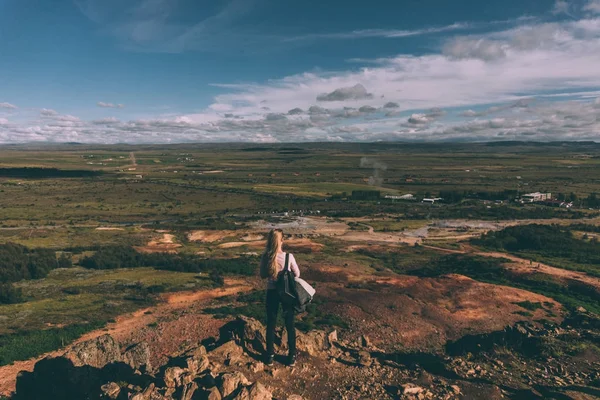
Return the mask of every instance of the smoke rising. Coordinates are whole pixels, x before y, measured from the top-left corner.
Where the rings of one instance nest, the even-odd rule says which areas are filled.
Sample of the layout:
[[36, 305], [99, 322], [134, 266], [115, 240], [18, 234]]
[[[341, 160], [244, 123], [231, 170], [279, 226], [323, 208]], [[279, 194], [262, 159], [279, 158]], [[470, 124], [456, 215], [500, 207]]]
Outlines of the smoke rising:
[[360, 168], [373, 168], [372, 176], [369, 177], [368, 184], [372, 186], [381, 186], [383, 182], [383, 173], [387, 170], [387, 166], [385, 163], [365, 157], [362, 157], [360, 161]]

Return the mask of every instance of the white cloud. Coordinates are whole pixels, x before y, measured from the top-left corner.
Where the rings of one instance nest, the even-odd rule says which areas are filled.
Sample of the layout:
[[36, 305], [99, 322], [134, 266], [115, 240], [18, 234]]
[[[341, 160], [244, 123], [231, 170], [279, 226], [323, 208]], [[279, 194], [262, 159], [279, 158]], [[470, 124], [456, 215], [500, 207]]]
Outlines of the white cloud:
[[48, 109], [44, 108], [40, 110], [40, 114], [47, 117], [54, 116], [58, 115], [58, 112], [52, 109]]
[[584, 5], [583, 10], [588, 12], [592, 14], [600, 14], [600, 0], [591, 0], [586, 4]]
[[553, 14], [558, 15], [562, 14], [571, 15], [569, 2], [564, 0], [557, 0], [554, 5], [552, 12]]
[[409, 123], [414, 124], [426, 124], [430, 122], [429, 118], [424, 114], [413, 114], [409, 117], [408, 121]]
[[107, 125], [119, 123], [119, 121], [117, 118], [113, 117], [107, 117], [109, 118], [98, 119], [100, 120], [95, 120], [91, 121], [92, 124], [97, 125]]
[[4, 118], [0, 118], [0, 125], [8, 125], [9, 123], [8, 119]]
[[331, 101], [329, 102], [338, 101], [367, 99], [369, 99], [373, 97], [372, 93], [368, 93], [365, 87], [359, 83], [351, 87], [338, 88], [331, 92], [317, 96], [317, 101]]
[[98, 102], [97, 105], [98, 107], [105, 108], [124, 108], [124, 105], [122, 104], [117, 104], [102, 102]]
[[491, 61], [503, 58], [506, 56], [506, 45], [496, 41], [492, 41], [484, 39], [456, 38], [446, 44], [443, 49], [443, 53], [450, 58], [458, 60], [471, 58], [480, 59], [486, 61]]
[[9, 109], [16, 109], [18, 108], [14, 105], [7, 102], [0, 102], [0, 108]]

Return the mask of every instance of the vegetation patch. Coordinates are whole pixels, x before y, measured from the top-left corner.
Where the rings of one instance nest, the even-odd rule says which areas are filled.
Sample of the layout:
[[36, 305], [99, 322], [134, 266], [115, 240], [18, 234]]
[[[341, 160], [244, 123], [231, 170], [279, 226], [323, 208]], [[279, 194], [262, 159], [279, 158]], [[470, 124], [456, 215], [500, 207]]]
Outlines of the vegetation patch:
[[557, 225], [543, 225], [533, 224], [531, 225], [509, 227], [497, 232], [490, 232], [477, 239], [473, 239], [472, 243], [483, 247], [515, 253], [524, 256], [540, 261], [544, 261], [562, 268], [582, 271], [594, 276], [600, 277], [600, 243], [594, 239], [587, 241], [576, 238], [571, 228]]
[[87, 324], [78, 324], [60, 328], [54, 328], [45, 330], [22, 332], [18, 332], [13, 334], [0, 336], [0, 366], [9, 364], [15, 361], [26, 360], [39, 355], [56, 350], [69, 344], [84, 334], [91, 331], [102, 328], [105, 323], [97, 321]]

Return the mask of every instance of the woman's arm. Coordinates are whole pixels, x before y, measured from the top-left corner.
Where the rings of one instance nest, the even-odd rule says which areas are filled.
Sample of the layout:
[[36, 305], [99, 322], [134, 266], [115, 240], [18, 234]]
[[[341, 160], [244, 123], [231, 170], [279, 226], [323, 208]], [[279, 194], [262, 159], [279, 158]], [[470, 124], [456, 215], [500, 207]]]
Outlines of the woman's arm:
[[290, 252], [289, 258], [289, 262], [290, 268], [296, 277], [300, 277], [300, 271], [294, 256]]

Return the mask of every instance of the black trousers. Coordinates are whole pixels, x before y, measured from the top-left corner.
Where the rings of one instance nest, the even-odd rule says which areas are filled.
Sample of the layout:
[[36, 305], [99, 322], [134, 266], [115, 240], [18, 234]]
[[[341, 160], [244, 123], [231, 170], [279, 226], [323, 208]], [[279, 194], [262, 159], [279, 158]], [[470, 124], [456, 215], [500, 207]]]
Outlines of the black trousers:
[[289, 354], [296, 354], [296, 332], [294, 324], [295, 312], [293, 306], [291, 307], [285, 306], [281, 303], [280, 298], [276, 290], [267, 290], [266, 300], [267, 322], [267, 333], [266, 337], [267, 345], [267, 354], [270, 355], [274, 354], [274, 347], [275, 331], [280, 303], [282, 307], [288, 339]]

